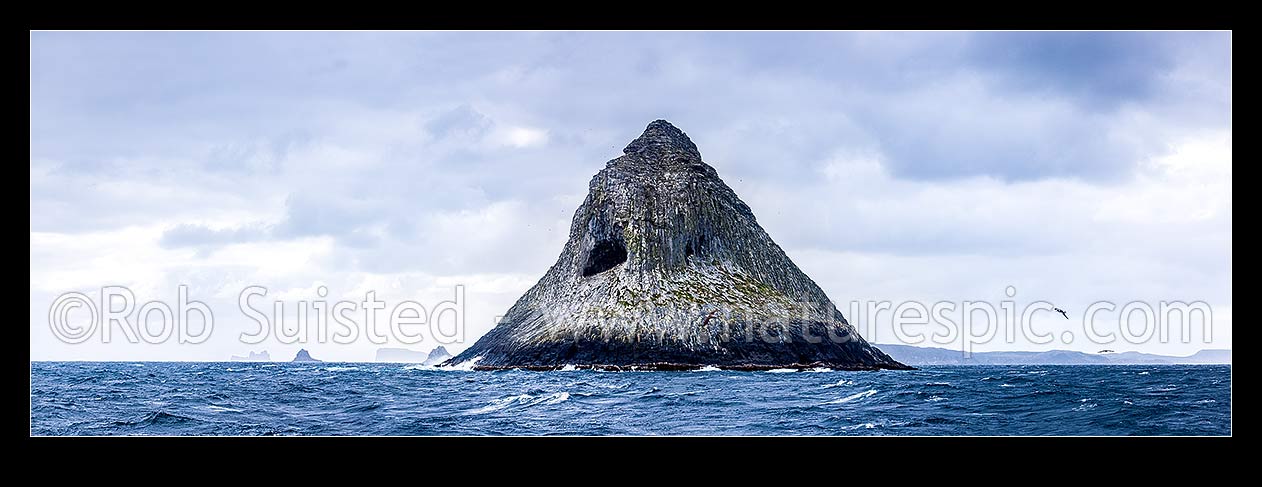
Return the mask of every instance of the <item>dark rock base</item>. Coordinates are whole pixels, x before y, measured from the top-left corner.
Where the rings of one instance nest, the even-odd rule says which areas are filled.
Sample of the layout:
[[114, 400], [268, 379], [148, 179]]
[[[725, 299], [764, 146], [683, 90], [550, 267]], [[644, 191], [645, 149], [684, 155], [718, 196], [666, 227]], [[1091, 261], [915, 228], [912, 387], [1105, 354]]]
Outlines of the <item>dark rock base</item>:
[[747, 364], [715, 365], [703, 365], [660, 362], [631, 365], [613, 365], [605, 364], [571, 365], [560, 366], [554, 365], [500, 366], [488, 366], [475, 365], [473, 369], [483, 371], [506, 370], [552, 371], [573, 369], [578, 370], [591, 370], [619, 372], [624, 371], [696, 371], [710, 366], [722, 370], [745, 371], [763, 371], [781, 369], [790, 369], [805, 370], [819, 368], [826, 368], [841, 371], [910, 370], [917, 370], [913, 367], [901, 364], [894, 366], [874, 366], [847, 364], [832, 364], [820, 362], [805, 364], [771, 365]]
[[840, 340], [835, 334], [829, 336], [827, 326], [817, 323], [808, 326], [798, 324], [790, 325], [785, 333], [770, 337], [763, 335], [746, 336], [738, 334], [735, 338], [715, 343], [699, 343], [668, 339], [660, 340], [650, 336], [638, 342], [607, 340], [591, 336], [527, 344], [512, 344], [489, 341], [492, 345], [482, 342], [449, 361], [448, 366], [480, 356], [473, 368], [480, 370], [493, 370], [517, 368], [531, 370], [555, 370], [567, 367], [607, 370], [692, 370], [708, 366], [729, 370], [767, 370], [785, 368], [803, 369], [824, 367], [836, 370], [909, 370], [913, 368], [898, 362], [854, 334], [844, 334]]

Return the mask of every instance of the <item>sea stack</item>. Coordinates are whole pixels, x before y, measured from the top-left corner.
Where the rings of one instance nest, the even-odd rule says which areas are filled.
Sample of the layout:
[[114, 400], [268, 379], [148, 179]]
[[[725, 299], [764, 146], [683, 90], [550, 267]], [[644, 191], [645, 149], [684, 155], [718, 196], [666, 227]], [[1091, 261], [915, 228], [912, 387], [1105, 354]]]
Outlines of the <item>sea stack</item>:
[[300, 349], [297, 353], [295, 357], [291, 362], [323, 362], [322, 360], [316, 359], [311, 356], [308, 351], [304, 349]]
[[688, 135], [664, 120], [656, 120], [590, 180], [588, 196], [574, 214], [568, 240], [556, 264], [506, 312], [498, 325], [445, 365], [473, 362], [474, 369], [519, 368], [549, 370], [567, 366], [613, 370], [686, 370], [706, 366], [742, 370], [825, 367], [842, 370], [909, 369], [862, 339], [822, 290], [788, 258], [757, 222], [751, 210], [703, 159]]
[[428, 353], [428, 358], [422, 362], [422, 365], [437, 365], [453, 357], [442, 345], [438, 346]]

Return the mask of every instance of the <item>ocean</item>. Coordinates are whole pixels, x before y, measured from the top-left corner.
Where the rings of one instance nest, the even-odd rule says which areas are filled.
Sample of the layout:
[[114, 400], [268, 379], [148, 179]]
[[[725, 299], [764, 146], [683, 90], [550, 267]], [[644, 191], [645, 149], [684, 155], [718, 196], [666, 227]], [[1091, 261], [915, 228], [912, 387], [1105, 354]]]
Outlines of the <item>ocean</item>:
[[1231, 366], [1224, 365], [926, 366], [914, 371], [626, 372], [568, 371], [543, 372], [442, 370], [412, 365], [376, 363], [315, 363], [31, 362], [31, 435], [89, 435], [808, 435], [1231, 435]]

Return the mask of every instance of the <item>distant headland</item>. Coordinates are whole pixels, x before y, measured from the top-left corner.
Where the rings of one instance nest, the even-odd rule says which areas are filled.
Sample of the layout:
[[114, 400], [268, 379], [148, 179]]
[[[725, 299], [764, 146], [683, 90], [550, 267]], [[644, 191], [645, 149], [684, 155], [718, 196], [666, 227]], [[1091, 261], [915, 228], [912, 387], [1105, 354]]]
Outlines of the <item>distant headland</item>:
[[952, 349], [891, 344], [880, 344], [881, 348], [901, 362], [911, 365], [1033, 365], [1125, 364], [1146, 365], [1171, 364], [1231, 364], [1231, 350], [1217, 349], [1202, 350], [1190, 356], [1169, 356], [1128, 351], [1119, 353], [1087, 353], [1067, 350], [1029, 351], [975, 352], [966, 357], [962, 351]]
[[399, 348], [381, 348], [376, 351], [375, 362], [384, 362], [403, 363], [427, 365], [435, 365], [452, 357], [441, 344], [429, 352]]
[[266, 362], [271, 361], [272, 360], [268, 352], [266, 350], [257, 353], [251, 350], [246, 357], [234, 355], [230, 356], [232, 361]]

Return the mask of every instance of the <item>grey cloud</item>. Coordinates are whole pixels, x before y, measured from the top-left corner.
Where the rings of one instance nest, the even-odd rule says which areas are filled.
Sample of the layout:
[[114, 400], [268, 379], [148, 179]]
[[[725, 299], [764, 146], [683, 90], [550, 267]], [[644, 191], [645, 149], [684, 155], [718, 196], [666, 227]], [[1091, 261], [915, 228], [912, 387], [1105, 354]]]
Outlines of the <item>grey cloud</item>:
[[[1047, 180], [1126, 193], [1146, 176], [1139, 164], [1187, 135], [1231, 131], [1230, 33], [1041, 34], [940, 32], [808, 32], [804, 33], [592, 32], [184, 33], [32, 32], [30, 79], [30, 231], [79, 236], [140, 226], [167, 228], [158, 244], [167, 249], [198, 249], [194, 260], [168, 269], [170, 279], [198, 271], [197, 281], [243, 280], [250, 270], [215, 268], [218, 248], [239, 243], [280, 244], [315, 238], [332, 245], [302, 271], [299, 284], [360, 274], [426, 273], [437, 276], [477, 273], [538, 276], [554, 261], [590, 179], [653, 119], [666, 118], [690, 134], [705, 157], [751, 206], [769, 232], [807, 272], [843, 299], [871, 287], [886, 293], [991, 288], [998, 279], [1021, 279], [1021, 290], [1036, 282], [1050, 293], [1102, 293], [1137, 281], [1135, 291], [1159, 297], [1205, 293], [1230, 301], [1230, 216], [1164, 227], [1160, 221], [1110, 225], [1090, 223], [1096, 206], [1052, 194], [1037, 202], [1013, 197]], [[821, 175], [828, 163], [857, 154], [881, 161], [888, 179], [843, 172], [831, 180]], [[547, 142], [518, 148], [495, 138], [514, 128], [547, 131]], [[994, 192], [994, 202], [969, 195], [975, 187]]]
[[1048, 91], [1062, 93], [1080, 99], [1083, 107], [1090, 110], [1109, 111], [1122, 103], [1149, 98], [1158, 91], [1163, 76], [1173, 68], [1177, 59], [1168, 42], [1183, 40], [1206, 43], [1209, 48], [1226, 49], [1225, 39], [1202, 39], [1202, 33], [1101, 32], [984, 32], [971, 35], [964, 58], [977, 66], [1002, 74], [1004, 86], [1034, 95]]
[[[387, 249], [422, 243], [426, 215], [474, 211], [502, 202], [529, 202], [565, 219], [578, 201], [551, 202], [555, 194], [582, 196], [589, 178], [650, 120], [665, 117], [685, 129], [729, 183], [794, 187], [818, 177], [821, 166], [838, 152], [878, 153], [896, 179], [946, 181], [982, 176], [1013, 182], [1063, 178], [1118, 185], [1133, 175], [1136, 161], [1167, 149], [1168, 134], [1229, 127], [1230, 95], [1188, 89], [1168, 72], [1182, 69], [1230, 89], [1228, 37], [1215, 34], [1127, 34], [889, 33], [43, 33], [32, 36], [31, 161], [53, 161], [60, 171], [32, 182], [32, 230], [73, 231], [176, 218], [188, 220], [193, 212], [268, 210], [280, 213], [263, 239], [329, 236], [349, 249]], [[944, 231], [908, 236], [900, 251], [949, 247], [988, 252], [1011, 243]], [[514, 125], [548, 131], [548, 144], [529, 148], [494, 147], [490, 133]], [[225, 236], [175, 233], [168, 242], [225, 242]], [[91, 191], [94, 185], [147, 187], [147, 191]], [[831, 236], [833, 245], [870, 245]]]
[[494, 124], [492, 120], [466, 103], [440, 114], [425, 122], [425, 128], [436, 137], [443, 138], [458, 134], [476, 138], [485, 134]]
[[190, 224], [181, 224], [164, 232], [158, 243], [167, 248], [217, 246], [268, 239], [269, 229], [261, 226], [252, 226], [236, 228], [214, 229], [202, 225]]
[[[945, 178], [987, 174], [1015, 181], [1064, 176], [1109, 180], [1130, 174], [1124, 161], [1150, 149], [1120, 149], [1099, 135], [1119, 131], [1132, 140], [1154, 137], [1135, 130], [1120, 109], [1137, 104], [1171, 126], [1201, 127], [1226, 121], [1181, 116], [1196, 106], [1195, 93], [1169, 86], [1168, 72], [1186, 61], [1188, 45], [1210, 57], [1229, 50], [1225, 36], [1191, 33], [806, 33], [72, 33], [37, 36], [32, 48], [32, 140], [32, 148], [45, 156], [90, 165], [103, 154], [178, 153], [206, 140], [269, 137], [296, 130], [327, 137], [324, 112], [346, 105], [377, 109], [446, 106], [449, 111], [427, 120], [425, 129], [442, 138], [452, 130], [485, 131], [496, 107], [510, 105], [552, 131], [575, 133], [597, 126], [610, 134], [625, 134], [651, 119], [666, 117], [697, 133], [734, 130], [780, 116], [806, 128], [798, 138], [752, 140], [732, 148], [781, 150], [786, 164], [799, 164], [848, 143], [850, 128], [830, 133], [828, 117], [844, 117], [887, 150], [898, 175], [910, 178]], [[306, 70], [353, 58], [333, 76], [311, 77]], [[939, 92], [966, 78], [981, 85], [960, 97]], [[1056, 143], [1040, 147], [1040, 129], [1056, 135]], [[1039, 104], [1066, 107], [1062, 114], [1039, 109]], [[125, 124], [100, 124], [103, 118], [130, 120]], [[913, 101], [931, 96], [939, 102], [925, 106]]]

